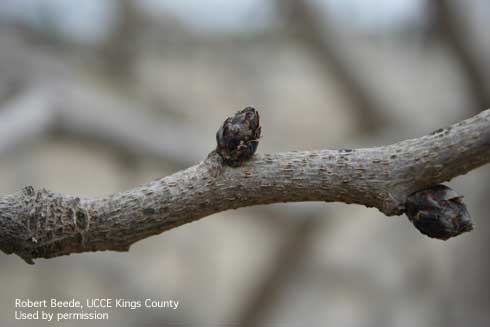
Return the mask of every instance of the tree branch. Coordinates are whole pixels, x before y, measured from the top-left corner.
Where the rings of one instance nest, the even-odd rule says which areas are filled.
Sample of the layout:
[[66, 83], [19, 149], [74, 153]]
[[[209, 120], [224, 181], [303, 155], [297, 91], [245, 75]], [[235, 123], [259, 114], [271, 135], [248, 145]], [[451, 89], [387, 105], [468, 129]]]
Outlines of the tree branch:
[[[0, 196], [0, 249], [8, 254], [15, 253], [31, 264], [33, 258], [49, 258], [72, 253], [104, 250], [127, 251], [134, 242], [221, 211], [254, 205], [284, 202], [315, 201], [354, 203], [377, 208], [386, 215], [399, 215], [405, 212], [405, 203], [411, 194], [466, 173], [490, 161], [490, 109], [478, 115], [423, 137], [403, 141], [382, 147], [355, 149], [307, 151], [256, 155], [236, 168], [225, 165], [223, 159], [216, 151], [212, 151], [204, 161], [187, 169], [128, 191], [98, 198], [81, 198], [55, 193], [44, 189], [36, 190], [29, 186], [14, 194]], [[237, 150], [244, 145], [238, 141]]]

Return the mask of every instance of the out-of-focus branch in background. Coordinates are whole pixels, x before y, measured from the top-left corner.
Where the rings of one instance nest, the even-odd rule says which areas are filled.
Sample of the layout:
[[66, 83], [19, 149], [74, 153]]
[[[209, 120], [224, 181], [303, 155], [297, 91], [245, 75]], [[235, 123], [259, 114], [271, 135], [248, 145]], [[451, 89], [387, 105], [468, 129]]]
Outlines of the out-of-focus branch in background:
[[102, 45], [100, 53], [104, 67], [109, 75], [112, 76], [115, 81], [122, 82], [128, 81], [131, 76], [134, 56], [137, 51], [138, 45], [138, 39], [139, 29], [144, 19], [138, 10], [136, 2], [131, 0], [122, 0], [117, 2], [117, 7], [118, 11], [117, 20], [113, 30], [107, 41]]
[[482, 61], [479, 59], [477, 46], [472, 42], [472, 38], [469, 32], [469, 24], [465, 20], [464, 13], [459, 13], [453, 0], [428, 0], [427, 3], [432, 22], [432, 31], [438, 38], [442, 40], [453, 56], [461, 68], [462, 74], [468, 85], [468, 91], [471, 103], [471, 113], [477, 113], [490, 107], [490, 77], [486, 75]]
[[328, 23], [322, 19], [314, 5], [307, 0], [280, 0], [276, 2], [284, 24], [292, 36], [302, 43], [311, 53], [319, 64], [325, 76], [329, 78], [333, 77], [343, 91], [352, 111], [355, 117], [361, 118], [362, 122], [358, 127], [362, 133], [374, 134], [389, 121], [389, 111], [382, 110], [383, 106], [381, 102], [363, 83], [358, 73], [345, 59], [348, 55], [339, 42]]
[[307, 261], [316, 233], [324, 227], [328, 223], [322, 212], [304, 217], [300, 223], [290, 232], [284, 244], [270, 261], [275, 263], [270, 265], [267, 271], [259, 282], [256, 289], [239, 314], [236, 320], [239, 326], [260, 326], [269, 315], [272, 310], [276, 307], [280, 299], [280, 291], [285, 289], [287, 285], [292, 278], [295, 271], [302, 270], [304, 261]]
[[36, 88], [27, 91], [8, 102], [0, 112], [0, 153], [7, 151], [24, 142], [31, 140], [36, 136], [57, 133], [67, 136], [93, 140], [103, 144], [109, 144], [112, 148], [137, 156], [144, 156], [156, 158], [172, 163], [178, 167], [183, 167], [198, 162], [205, 153], [200, 153], [205, 146], [192, 128], [178, 121], [166, 119], [156, 121], [136, 110], [129, 104], [107, 93], [79, 83], [66, 83]]

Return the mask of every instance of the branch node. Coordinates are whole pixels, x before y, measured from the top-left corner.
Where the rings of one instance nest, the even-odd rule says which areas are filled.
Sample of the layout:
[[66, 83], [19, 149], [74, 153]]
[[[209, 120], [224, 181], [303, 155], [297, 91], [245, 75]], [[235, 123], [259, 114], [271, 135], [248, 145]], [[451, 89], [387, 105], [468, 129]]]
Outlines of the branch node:
[[407, 198], [406, 207], [406, 213], [409, 219], [420, 232], [430, 237], [445, 240], [469, 231], [473, 230], [473, 223], [465, 205], [462, 200], [463, 196], [459, 195], [452, 189], [444, 185], [436, 185], [427, 189], [413, 193]]
[[258, 111], [252, 107], [246, 107], [246, 108], [238, 112], [232, 117], [227, 118], [217, 132], [216, 136], [217, 144], [216, 152], [221, 156], [224, 164], [233, 167], [239, 167], [245, 161], [249, 160], [256, 151], [261, 133], [261, 129], [259, 115]]

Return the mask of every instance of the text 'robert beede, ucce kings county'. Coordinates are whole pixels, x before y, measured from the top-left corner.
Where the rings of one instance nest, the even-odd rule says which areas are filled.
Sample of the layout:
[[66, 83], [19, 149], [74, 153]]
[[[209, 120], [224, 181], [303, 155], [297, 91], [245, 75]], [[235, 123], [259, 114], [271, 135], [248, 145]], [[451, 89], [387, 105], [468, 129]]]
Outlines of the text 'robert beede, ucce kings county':
[[[145, 300], [130, 300], [122, 298], [113, 299], [111, 298], [91, 298], [85, 300], [86, 307], [91, 308], [125, 308], [129, 309], [148, 308], [162, 308], [177, 309], [179, 306], [179, 301], [175, 300], [143, 299]], [[75, 299], [67, 300], [60, 300], [52, 298], [53, 299], [47, 300], [15, 299], [15, 308], [78, 308], [83, 309], [83, 302]]]

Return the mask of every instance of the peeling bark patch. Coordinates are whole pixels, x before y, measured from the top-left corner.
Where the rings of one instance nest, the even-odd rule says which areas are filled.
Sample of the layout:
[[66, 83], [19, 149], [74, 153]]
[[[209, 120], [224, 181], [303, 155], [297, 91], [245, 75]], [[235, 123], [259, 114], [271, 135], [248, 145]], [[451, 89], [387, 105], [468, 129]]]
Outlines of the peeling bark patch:
[[152, 208], [144, 208], [143, 210], [143, 214], [146, 215], [154, 215], [156, 212], [156, 210]]
[[59, 227], [55, 229], [55, 235], [59, 237], [63, 236], [64, 231], [63, 228], [64, 227]]
[[31, 186], [28, 186], [24, 187], [22, 191], [25, 196], [27, 196], [31, 197], [35, 195], [35, 191], [33, 187]]
[[29, 215], [27, 229], [33, 233], [35, 234], [37, 230], [37, 224], [38, 218], [34, 211], [30, 216]]
[[76, 220], [75, 221], [76, 225], [79, 229], [84, 230], [87, 228], [88, 224], [88, 219], [86, 214], [80, 209], [78, 209], [77, 211], [76, 209], [75, 216]]

